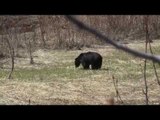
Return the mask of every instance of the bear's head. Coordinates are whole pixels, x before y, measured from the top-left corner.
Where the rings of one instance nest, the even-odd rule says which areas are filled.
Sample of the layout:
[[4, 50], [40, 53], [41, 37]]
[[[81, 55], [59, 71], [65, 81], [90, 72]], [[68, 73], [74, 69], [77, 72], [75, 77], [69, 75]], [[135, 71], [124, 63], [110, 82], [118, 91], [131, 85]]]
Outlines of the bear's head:
[[77, 57], [75, 60], [75, 67], [79, 67], [80, 65], [80, 61]]
[[75, 67], [79, 67], [81, 63], [81, 60], [84, 54], [85, 53], [81, 53], [76, 59], [75, 57]]

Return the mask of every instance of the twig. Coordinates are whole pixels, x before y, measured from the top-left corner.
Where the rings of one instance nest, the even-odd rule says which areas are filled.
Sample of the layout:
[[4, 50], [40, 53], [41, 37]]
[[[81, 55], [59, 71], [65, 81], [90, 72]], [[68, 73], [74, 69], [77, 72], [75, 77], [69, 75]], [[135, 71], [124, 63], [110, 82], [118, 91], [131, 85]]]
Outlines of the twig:
[[[153, 61], [153, 66], [156, 78], [158, 85], [160, 85], [160, 81], [157, 73], [156, 67], [154, 62]], [[149, 46], [151, 54], [153, 54], [152, 47], [151, 48], [151, 43], [149, 41]]]
[[31, 105], [31, 100], [29, 99], [28, 103], [29, 101], [29, 105]]
[[112, 74], [112, 78], [114, 86], [116, 92], [117, 100], [118, 102], [120, 99], [121, 103], [124, 103], [123, 100], [122, 100], [118, 90], [118, 79], [115, 80], [114, 76]]
[[145, 95], [146, 101], [147, 106], [148, 104], [148, 100], [149, 102], [148, 95], [148, 87], [146, 77], [146, 59], [144, 62], [144, 80], [145, 88], [145, 92], [143, 89], [143, 94]]

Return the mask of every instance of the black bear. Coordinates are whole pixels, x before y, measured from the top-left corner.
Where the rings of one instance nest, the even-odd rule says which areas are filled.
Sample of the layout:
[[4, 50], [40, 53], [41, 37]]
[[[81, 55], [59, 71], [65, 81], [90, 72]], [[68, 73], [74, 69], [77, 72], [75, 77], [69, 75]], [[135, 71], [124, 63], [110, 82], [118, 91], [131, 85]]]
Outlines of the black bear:
[[93, 52], [85, 52], [87, 53], [82, 53], [76, 58], [75, 59], [75, 67], [79, 67], [81, 63], [83, 67], [85, 69], [89, 69], [91, 65], [91, 69], [100, 69], [102, 65], [102, 57], [99, 53]]

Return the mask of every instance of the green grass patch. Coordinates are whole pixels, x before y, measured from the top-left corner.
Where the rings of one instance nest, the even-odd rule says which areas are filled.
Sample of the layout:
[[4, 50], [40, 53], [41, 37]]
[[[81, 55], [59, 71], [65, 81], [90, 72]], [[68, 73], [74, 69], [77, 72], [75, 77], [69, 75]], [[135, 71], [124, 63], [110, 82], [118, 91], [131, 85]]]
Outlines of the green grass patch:
[[[13, 73], [13, 78], [17, 79], [21, 81], [50, 81], [57, 80], [70, 79], [89, 78], [93, 76], [94, 75], [99, 75], [103, 76], [109, 74], [110, 76], [113, 75], [117, 78], [121, 79], [122, 80], [133, 79], [138, 80], [142, 78], [143, 78], [143, 73], [144, 61], [141, 60], [143, 59], [140, 59], [122, 51], [117, 50], [113, 49], [113, 51], [103, 56], [103, 60], [102, 69], [100, 70], [84, 70], [82, 66], [78, 67], [80, 68], [75, 68], [74, 63], [74, 59], [77, 55], [76, 51], [72, 51], [68, 52], [62, 51], [51, 52], [51, 54], [55, 54], [52, 56], [58, 60], [53, 63], [54, 64], [49, 66], [36, 69], [34, 67], [30, 69], [27, 69], [18, 67], [18, 69], [15, 69]], [[152, 77], [154, 76], [153, 65], [151, 61], [147, 61], [147, 77]], [[2, 78], [6, 77], [9, 72], [8, 71], [0, 70], [0, 78]], [[160, 51], [159, 47], [154, 46], [154, 52], [160, 52]], [[159, 67], [158, 63], [157, 65], [156, 63], [156, 67]], [[138, 48], [141, 49], [143, 48]]]
[[[88, 78], [90, 76], [97, 74], [99, 74], [99, 72], [105, 72], [100, 70], [96, 71], [88, 70], [83, 70], [82, 68], [74, 69], [73, 67], [69, 68], [68, 69], [64, 67], [54, 68], [49, 68], [45, 67], [47, 68], [37, 69], [22, 69], [14, 70], [13, 74], [13, 78], [18, 80], [21, 81], [40, 81], [42, 82], [58, 80], [69, 79], [86, 78], [84, 77]], [[6, 75], [10, 72], [2, 71], [4, 72], [1, 72], [0, 76], [3, 77], [8, 76]]]

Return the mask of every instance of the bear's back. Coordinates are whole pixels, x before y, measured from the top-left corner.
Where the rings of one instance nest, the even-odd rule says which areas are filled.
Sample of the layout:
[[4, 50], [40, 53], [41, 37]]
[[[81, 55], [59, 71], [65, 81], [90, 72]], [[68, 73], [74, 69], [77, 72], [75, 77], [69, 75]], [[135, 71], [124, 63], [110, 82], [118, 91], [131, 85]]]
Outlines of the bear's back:
[[102, 57], [99, 53], [95, 52], [89, 52], [91, 51], [87, 52], [86, 51], [85, 55], [90, 56], [92, 56], [102, 58]]

